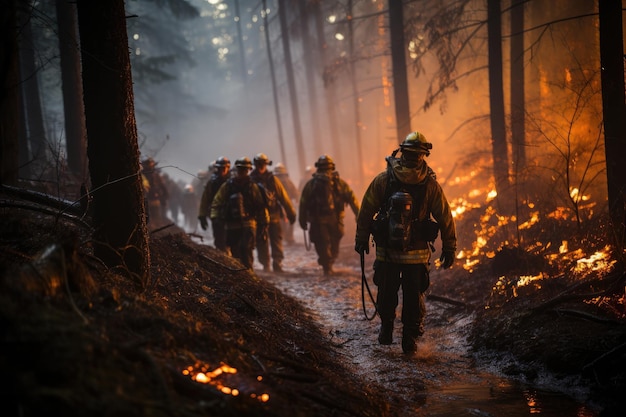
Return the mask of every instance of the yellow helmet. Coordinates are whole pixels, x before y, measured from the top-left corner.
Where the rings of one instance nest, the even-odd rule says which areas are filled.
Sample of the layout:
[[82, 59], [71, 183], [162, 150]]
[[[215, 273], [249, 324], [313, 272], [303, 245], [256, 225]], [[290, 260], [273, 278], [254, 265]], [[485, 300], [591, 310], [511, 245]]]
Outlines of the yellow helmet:
[[274, 174], [280, 175], [284, 175], [288, 173], [286, 168], [285, 165], [279, 162], [276, 165], [274, 168]]
[[272, 162], [265, 153], [258, 153], [258, 154], [254, 156], [253, 161], [254, 165], [272, 165]]
[[315, 164], [315, 166], [318, 170], [319, 171], [334, 170], [335, 168], [335, 164], [332, 158], [325, 154], [320, 156]]
[[404, 152], [419, 152], [427, 154], [425, 155], [430, 155], [430, 151], [432, 148], [432, 144], [426, 140], [425, 136], [421, 133], [417, 131], [409, 133], [402, 143], [400, 145], [400, 149]]
[[252, 163], [248, 157], [240, 157], [242, 158], [238, 158], [235, 162], [235, 167], [238, 168], [242, 168], [251, 169], [252, 167]]

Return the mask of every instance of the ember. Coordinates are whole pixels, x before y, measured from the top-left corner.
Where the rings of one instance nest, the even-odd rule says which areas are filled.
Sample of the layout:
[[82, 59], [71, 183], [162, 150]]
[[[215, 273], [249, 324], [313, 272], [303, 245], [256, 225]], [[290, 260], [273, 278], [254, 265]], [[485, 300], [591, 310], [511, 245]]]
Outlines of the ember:
[[[238, 396], [241, 391], [237, 388], [230, 387], [225, 385], [224, 381], [216, 380], [221, 376], [225, 374], [236, 374], [238, 370], [225, 364], [224, 364], [210, 372], [208, 364], [196, 364], [188, 367], [182, 371], [182, 374], [189, 376], [196, 382], [206, 384], [210, 384], [216, 387], [221, 392], [227, 395]], [[262, 402], [266, 402], [269, 401], [269, 394], [265, 393], [261, 394], [254, 393], [250, 393], [250, 398], [256, 399]], [[258, 375], [257, 380], [261, 381], [262, 377]]]

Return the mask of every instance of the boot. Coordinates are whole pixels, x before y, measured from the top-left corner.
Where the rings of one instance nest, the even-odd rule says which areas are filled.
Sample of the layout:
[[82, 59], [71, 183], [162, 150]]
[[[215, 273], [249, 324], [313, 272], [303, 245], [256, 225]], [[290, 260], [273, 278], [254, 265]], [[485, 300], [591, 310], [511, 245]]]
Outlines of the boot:
[[280, 273], [284, 272], [280, 263], [275, 261], [272, 266], [274, 272]]
[[392, 344], [393, 335], [393, 325], [394, 325], [393, 321], [382, 321], [380, 330], [379, 334], [378, 339], [379, 344], [384, 345], [388, 345]]
[[270, 268], [268, 264], [263, 264], [263, 271], [266, 272], [270, 272]]
[[402, 347], [403, 353], [408, 354], [414, 354], [417, 350], [417, 345], [416, 343], [419, 336], [418, 332], [411, 329], [404, 328], [403, 331], [402, 343]]

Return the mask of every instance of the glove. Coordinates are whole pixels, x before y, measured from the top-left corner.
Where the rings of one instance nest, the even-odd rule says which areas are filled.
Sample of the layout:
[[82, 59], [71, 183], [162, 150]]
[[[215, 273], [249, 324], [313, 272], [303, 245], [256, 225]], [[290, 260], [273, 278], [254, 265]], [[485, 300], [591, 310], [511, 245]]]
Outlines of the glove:
[[292, 216], [288, 218], [289, 224], [292, 225], [295, 223], [296, 219], [296, 217], [294, 216]]
[[198, 218], [200, 222], [201, 228], [206, 231], [208, 227], [208, 222], [206, 218], [207, 217], [202, 216], [198, 217]]
[[306, 222], [302, 222], [301, 220], [300, 225], [300, 227], [304, 230], [306, 231], [308, 229], [307, 224]]
[[454, 251], [450, 250], [443, 250], [439, 260], [441, 264], [441, 266], [445, 269], [447, 269], [451, 267], [453, 263], [455, 258], [455, 254]]
[[365, 254], [369, 254], [369, 242], [361, 242], [357, 241], [355, 244], [355, 251], [360, 254], [367, 253]]

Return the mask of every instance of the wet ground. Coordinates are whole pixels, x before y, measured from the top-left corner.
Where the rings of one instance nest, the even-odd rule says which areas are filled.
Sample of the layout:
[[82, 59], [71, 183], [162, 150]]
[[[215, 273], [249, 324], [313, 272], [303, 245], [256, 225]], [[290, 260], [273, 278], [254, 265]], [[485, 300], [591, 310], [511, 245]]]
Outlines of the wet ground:
[[[285, 293], [299, 300], [306, 306], [328, 335], [330, 341], [365, 383], [376, 383], [389, 392], [389, 401], [393, 402], [399, 397], [409, 401], [405, 416], [502, 416], [513, 417], [534, 414], [564, 417], [570, 416], [587, 417], [598, 416], [600, 412], [591, 405], [583, 403], [585, 392], [578, 392], [564, 381], [552, 381], [549, 376], [541, 378], [542, 386], [529, 386], [501, 375], [497, 363], [488, 363], [471, 353], [465, 337], [472, 323], [472, 313], [446, 302], [427, 301], [426, 333], [419, 343], [417, 355], [409, 358], [401, 352], [401, 323], [396, 319], [393, 344], [388, 346], [379, 345], [377, 339], [379, 319], [368, 320], [374, 312], [374, 306], [362, 282], [359, 256], [353, 251], [350, 239], [344, 238], [341, 254], [333, 276], [323, 276], [313, 249], [307, 250], [301, 236], [297, 236], [295, 244], [285, 246], [284, 274], [262, 272], [260, 264], [256, 264], [257, 275], [271, 282]], [[374, 257], [370, 254], [366, 256], [366, 277], [374, 297], [377, 290], [371, 280], [371, 263]], [[437, 280], [437, 274], [444, 274], [448, 271], [432, 271], [431, 280]], [[365, 300], [366, 312], [363, 307], [363, 291]]]

